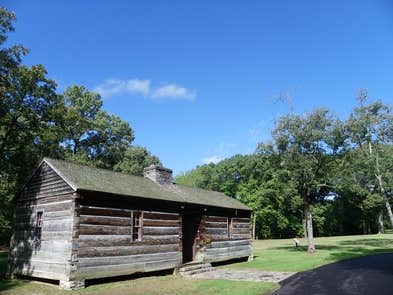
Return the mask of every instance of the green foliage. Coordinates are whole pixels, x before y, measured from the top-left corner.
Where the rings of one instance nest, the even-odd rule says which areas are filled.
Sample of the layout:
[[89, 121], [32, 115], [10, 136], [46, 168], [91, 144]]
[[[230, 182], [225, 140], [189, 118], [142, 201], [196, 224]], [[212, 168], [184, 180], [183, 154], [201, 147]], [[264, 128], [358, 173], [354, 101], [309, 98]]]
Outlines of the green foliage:
[[[46, 69], [41, 65], [26, 66], [22, 64], [22, 57], [29, 51], [22, 46], [16, 45], [7, 48], [3, 46], [0, 50], [0, 189], [0, 244], [8, 243], [11, 229], [12, 204], [11, 199], [36, 167], [41, 159], [46, 156], [54, 158], [60, 158], [92, 166], [116, 170], [141, 176], [141, 169], [146, 165], [159, 162], [158, 158], [150, 154], [145, 148], [131, 146], [135, 136], [128, 122], [123, 121], [118, 116], [109, 114], [102, 109], [102, 100], [99, 94], [91, 92], [82, 86], [70, 86], [62, 95], [56, 92], [56, 83], [51, 79], [47, 77]], [[14, 30], [12, 23], [16, 16], [4, 8], [0, 8], [0, 45], [4, 45], [8, 34]]]
[[143, 170], [144, 168], [154, 164], [161, 164], [160, 160], [155, 156], [150, 153], [146, 148], [138, 146], [133, 146], [126, 149], [121, 161], [114, 165], [114, 170], [117, 171], [139, 176], [143, 176]]

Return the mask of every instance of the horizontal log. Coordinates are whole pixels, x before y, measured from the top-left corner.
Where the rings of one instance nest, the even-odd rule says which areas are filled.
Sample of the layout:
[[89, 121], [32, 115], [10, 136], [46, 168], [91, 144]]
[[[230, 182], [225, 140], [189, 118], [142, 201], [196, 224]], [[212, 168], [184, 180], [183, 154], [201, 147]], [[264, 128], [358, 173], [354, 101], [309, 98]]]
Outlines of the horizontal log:
[[148, 219], [152, 219], [169, 220], [179, 220], [179, 215], [177, 214], [168, 213], [158, 212], [144, 212], [143, 215], [144, 218]]
[[250, 239], [251, 238], [251, 234], [249, 233], [247, 234], [233, 234], [231, 235], [231, 239], [236, 240]]
[[176, 227], [157, 227], [143, 226], [142, 231], [144, 236], [145, 235], [171, 235], [179, 233], [181, 231], [180, 228]]
[[25, 188], [25, 191], [27, 191], [42, 188], [46, 188], [52, 186], [56, 186], [60, 184], [69, 187], [69, 185], [62, 179], [58, 176], [55, 175], [48, 178], [34, 182], [29, 183]]
[[227, 227], [227, 222], [205, 222], [205, 227], [208, 228], [221, 228], [226, 229]]
[[232, 223], [250, 223], [250, 218], [232, 218]]
[[[43, 217], [45, 221], [66, 220], [70, 219], [73, 215], [73, 212], [70, 210], [62, 210], [64, 211], [45, 212]], [[14, 224], [24, 223], [28, 223], [35, 224], [36, 220], [36, 212], [32, 212], [28, 214], [18, 215], [16, 215], [14, 219]]]
[[172, 236], [149, 236], [147, 235], [143, 236], [142, 241], [131, 241], [131, 235], [80, 235], [78, 240], [79, 248], [88, 247], [102, 247], [138, 245], [150, 245], [179, 244], [180, 240], [178, 235]]
[[15, 269], [13, 270], [13, 274], [18, 275], [22, 275], [40, 278], [42, 278], [54, 280], [68, 280], [69, 276], [70, 275], [65, 273], [59, 274], [61, 273], [55, 273], [44, 271], [40, 271], [33, 269], [25, 268], [27, 269]]
[[[62, 232], [56, 231], [57, 232], [42, 231], [41, 241], [48, 240], [67, 240], [71, 239], [72, 236], [70, 231], [66, 231]], [[14, 234], [14, 240], [18, 241], [21, 240], [28, 239], [32, 239], [36, 237], [35, 230], [23, 230], [19, 231], [15, 231]]]
[[17, 259], [17, 260], [12, 261], [13, 270], [14, 269], [20, 272], [25, 272], [34, 271], [40, 271], [61, 274], [66, 274], [69, 267], [64, 261], [58, 261], [51, 259], [43, 260], [45, 259], [24, 259], [26, 260], [21, 259]]
[[[44, 218], [42, 231], [71, 231], [72, 225], [72, 220], [70, 219], [50, 220], [45, 220]], [[28, 230], [32, 231], [36, 228], [35, 221], [34, 223], [30, 223], [24, 222], [26, 223], [18, 223], [14, 224], [14, 230], [18, 231], [21, 230]]]
[[127, 235], [125, 234], [131, 235], [131, 226], [115, 226], [103, 225], [99, 226], [95, 225], [91, 225], [81, 224], [79, 227], [79, 234], [82, 235], [106, 235], [104, 234], [113, 235]]
[[102, 207], [97, 207], [81, 205], [80, 208], [80, 214], [83, 215], [91, 215], [106, 216], [127, 217], [131, 217], [131, 210], [127, 209], [106, 208]]
[[46, 221], [44, 218], [42, 233], [43, 231], [43, 233], [47, 231], [52, 232], [58, 231], [62, 232], [63, 231], [67, 231], [71, 232], [73, 226], [72, 219], [62, 220], [58, 220]]
[[72, 193], [65, 193], [67, 194], [52, 196], [47, 197], [32, 199], [28, 199], [24, 200], [21, 202], [20, 203], [30, 206], [31, 205], [43, 204], [60, 202], [65, 201], [72, 201], [74, 197]]
[[179, 244], [171, 244], [167, 245], [145, 245], [125, 246], [103, 247], [88, 247], [80, 248], [78, 252], [78, 257], [97, 257], [120, 256], [127, 256], [140, 254], [163, 253], [168, 252], [179, 251]]
[[210, 216], [206, 216], [204, 220], [208, 222], [224, 222], [226, 223], [227, 221], [227, 217], [222, 217]]
[[226, 235], [215, 235], [207, 234], [202, 236], [205, 238], [206, 240], [206, 238], [210, 239], [211, 242], [220, 241], [224, 241], [229, 240], [228, 236]]
[[247, 229], [251, 228], [251, 224], [249, 223], [232, 223], [232, 228], [249, 228]]
[[72, 251], [71, 250], [71, 245], [72, 245], [70, 241], [40, 241], [39, 244], [39, 249], [36, 248], [37, 244], [37, 241], [33, 239], [26, 239], [24, 240], [14, 241], [13, 246], [10, 250], [10, 252], [17, 251], [25, 249], [33, 249], [36, 251], [62, 252]]
[[232, 246], [241, 245], [251, 245], [251, 240], [227, 240], [229, 241], [225, 241], [211, 242], [210, 244], [206, 245], [206, 248], [220, 248]]
[[246, 251], [250, 251], [251, 253], [251, 245], [239, 245], [235, 246], [231, 246], [222, 248], [210, 248], [205, 250], [205, 252], [207, 255], [211, 255], [223, 253], [237, 252]]
[[73, 191], [68, 188], [62, 187], [58, 188], [56, 188], [54, 189], [35, 192], [24, 193], [23, 196], [23, 198], [32, 198], [47, 197], [65, 194]]
[[63, 211], [45, 212], [44, 215], [44, 219], [48, 221], [59, 220], [65, 220], [73, 216], [73, 211], [71, 210], [63, 210]]
[[65, 200], [63, 201], [62, 201], [50, 203], [37, 204], [33, 205], [19, 206], [16, 209], [16, 214], [20, 213], [21, 214], [28, 214], [36, 210], [43, 210], [46, 212], [63, 211], [72, 209], [72, 204], [73, 204], [72, 200]]
[[232, 236], [234, 234], [250, 234], [250, 230], [252, 229], [248, 228], [232, 228], [231, 232]]
[[12, 255], [13, 255], [19, 259], [23, 259], [27, 260], [34, 259], [38, 261], [45, 260], [53, 260], [62, 261], [62, 263], [67, 263], [71, 256], [71, 252], [65, 252], [67, 251], [59, 252], [46, 251], [31, 249], [17, 249], [19, 250], [13, 252]]
[[152, 245], [130, 246], [104, 247], [98, 247], [80, 248], [78, 254], [78, 258], [85, 257], [104, 257], [119, 256], [142, 255], [147, 255], [160, 253], [175, 252], [179, 252], [179, 244], [171, 244], [169, 245]]
[[143, 226], [149, 226], [168, 227], [179, 227], [180, 225], [180, 221], [178, 220], [169, 220], [151, 219], [146, 219], [144, 216], [143, 221]]
[[205, 231], [207, 235], [224, 235], [228, 236], [228, 232], [227, 228], [221, 229], [223, 228], [205, 228]]
[[104, 225], [121, 226], [130, 226], [131, 224], [131, 216], [125, 217], [109, 216], [105, 216], [85, 215], [80, 215], [80, 224]]
[[160, 252], [162, 253], [145, 254], [139, 255], [121, 256], [103, 257], [85, 258], [79, 257], [77, 265], [81, 268], [85, 267], [98, 266], [120, 265], [123, 264], [131, 264], [145, 262], [153, 262], [162, 260], [179, 259], [182, 253], [179, 252]]
[[182, 261], [180, 257], [179, 258], [167, 260], [162, 260], [151, 262], [147, 262], [128, 264], [117, 265], [103, 266], [90, 267], [78, 268], [77, 272], [75, 275], [76, 278], [83, 279], [87, 279], [107, 277], [131, 274], [139, 272], [146, 272], [155, 271], [174, 268], [181, 265]]
[[248, 251], [231, 252], [229, 253], [217, 254], [213, 254], [207, 255], [209, 254], [204, 254], [204, 260], [207, 262], [217, 262], [222, 261], [239, 258], [246, 257], [250, 256], [252, 254], [251, 250], [246, 250]]

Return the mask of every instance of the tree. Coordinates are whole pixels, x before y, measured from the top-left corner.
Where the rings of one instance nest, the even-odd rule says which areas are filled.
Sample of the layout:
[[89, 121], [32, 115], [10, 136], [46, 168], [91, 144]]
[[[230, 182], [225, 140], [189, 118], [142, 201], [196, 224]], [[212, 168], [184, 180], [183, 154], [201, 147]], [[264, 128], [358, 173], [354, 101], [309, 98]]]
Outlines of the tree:
[[273, 132], [273, 138], [276, 151], [279, 155], [281, 160], [280, 164], [289, 174], [296, 187], [297, 193], [302, 197], [304, 214], [306, 218], [307, 226], [308, 252], [315, 252], [315, 246], [313, 236], [313, 228], [311, 210], [311, 204], [326, 197], [330, 190], [329, 179], [328, 175], [332, 161], [331, 158], [340, 152], [343, 144], [343, 138], [340, 131], [342, 124], [339, 120], [334, 118], [327, 109], [319, 109], [303, 116], [292, 114], [279, 119]]
[[161, 164], [160, 160], [155, 156], [150, 153], [146, 148], [138, 146], [133, 146], [127, 148], [121, 161], [114, 165], [114, 170], [138, 176], [143, 176], [143, 169], [153, 164]]
[[122, 160], [127, 149], [131, 147], [131, 144], [134, 139], [134, 133], [129, 124], [117, 116], [109, 114], [102, 109], [102, 100], [100, 95], [96, 93], [88, 91], [85, 87], [75, 85], [66, 89], [63, 95], [64, 103], [64, 118], [62, 122], [63, 138], [62, 143], [65, 149], [65, 157], [76, 162], [103, 168], [111, 169]]
[[386, 182], [385, 177], [391, 173], [391, 165], [387, 166], [386, 164], [390, 164], [388, 160], [391, 156], [391, 151], [386, 147], [393, 144], [393, 117], [391, 108], [379, 101], [366, 105], [368, 93], [363, 89], [359, 96], [359, 106], [354, 109], [349, 118], [347, 124], [348, 131], [353, 148], [363, 152], [359, 154], [361, 161], [369, 167], [369, 171], [368, 175], [374, 175], [366, 179], [370, 188], [373, 184], [373, 179], [376, 180], [378, 189], [381, 196], [384, 200], [390, 223], [393, 228], [393, 215], [386, 189]]
[[[57, 111], [60, 101], [55, 91], [56, 85], [54, 81], [48, 78], [45, 68], [41, 65], [37, 65], [29, 67], [21, 64], [22, 57], [27, 53], [27, 49], [19, 45], [15, 45], [7, 48], [3, 46], [0, 50], [0, 170], [0, 219], [0, 236], [8, 240], [11, 216], [11, 198], [43, 156], [53, 155], [58, 151], [57, 116]], [[13, 31], [12, 23], [16, 15], [0, 7], [0, 45], [4, 45], [8, 33]]]

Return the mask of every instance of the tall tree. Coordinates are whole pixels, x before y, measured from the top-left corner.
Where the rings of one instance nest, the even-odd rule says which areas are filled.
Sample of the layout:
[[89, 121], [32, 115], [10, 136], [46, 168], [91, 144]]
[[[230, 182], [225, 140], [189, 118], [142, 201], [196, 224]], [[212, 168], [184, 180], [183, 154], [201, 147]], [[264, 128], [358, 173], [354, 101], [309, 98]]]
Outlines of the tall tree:
[[59, 97], [55, 93], [56, 83], [48, 78], [45, 68], [39, 65], [29, 67], [21, 64], [22, 57], [27, 53], [27, 49], [19, 45], [4, 47], [7, 38], [7, 34], [13, 31], [12, 23], [16, 16], [4, 8], [0, 8], [0, 117], [0, 220], [0, 227], [1, 237], [8, 237], [11, 214], [11, 199], [14, 193], [33, 169], [41, 157], [51, 154], [55, 154], [58, 150], [58, 142], [56, 119], [58, 114], [56, 110], [60, 103]]
[[393, 215], [386, 189], [386, 182], [385, 178], [390, 173], [392, 167], [385, 167], [390, 162], [385, 160], [392, 156], [387, 147], [393, 145], [393, 116], [391, 107], [388, 106], [379, 101], [367, 104], [367, 91], [361, 90], [359, 97], [359, 106], [354, 109], [347, 122], [348, 130], [353, 148], [356, 148], [363, 152], [359, 154], [363, 162], [368, 164], [373, 179], [368, 179], [369, 185], [372, 186], [373, 180], [376, 180], [378, 189], [380, 194], [384, 199], [386, 208], [391, 226], [393, 227]]
[[287, 170], [292, 180], [296, 185], [297, 192], [302, 197], [307, 226], [308, 252], [313, 253], [315, 249], [313, 227], [311, 209], [311, 204], [327, 196], [330, 190], [328, 172], [332, 157], [340, 152], [342, 144], [342, 138], [340, 130], [341, 122], [333, 117], [327, 109], [319, 109], [303, 116], [293, 114], [280, 118], [273, 132], [273, 139], [276, 150], [280, 156], [281, 160], [280, 164], [283, 169]]

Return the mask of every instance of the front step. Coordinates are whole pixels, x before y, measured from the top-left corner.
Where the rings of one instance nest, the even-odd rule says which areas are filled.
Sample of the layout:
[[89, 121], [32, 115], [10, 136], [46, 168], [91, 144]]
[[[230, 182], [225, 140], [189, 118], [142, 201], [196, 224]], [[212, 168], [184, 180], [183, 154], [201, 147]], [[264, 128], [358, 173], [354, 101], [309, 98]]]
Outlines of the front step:
[[210, 263], [198, 262], [190, 262], [192, 263], [183, 264], [176, 272], [182, 276], [189, 276], [195, 274], [197, 274], [214, 270]]

